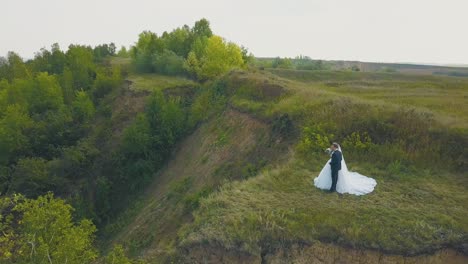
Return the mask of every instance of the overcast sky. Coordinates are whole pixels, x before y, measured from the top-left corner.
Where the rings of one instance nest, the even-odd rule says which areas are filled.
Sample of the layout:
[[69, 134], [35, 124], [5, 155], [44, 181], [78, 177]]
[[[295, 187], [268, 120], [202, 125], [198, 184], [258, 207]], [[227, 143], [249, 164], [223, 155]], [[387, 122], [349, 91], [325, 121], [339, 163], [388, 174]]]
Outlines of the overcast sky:
[[113, 42], [119, 45], [132, 45], [141, 31], [150, 30], [159, 33], [186, 24], [192, 26], [195, 21], [203, 17], [208, 19], [215, 33], [246, 47], [257, 56], [264, 57], [306, 55], [316, 59], [331, 59], [388, 62], [408, 62], [458, 64], [468, 64], [468, 0], [248, 0], [165, 0], [0, 0], [0, 55], [4, 56], [10, 49], [29, 59], [42, 47], [48, 47], [57, 41], [63, 49], [71, 43], [93, 45]]

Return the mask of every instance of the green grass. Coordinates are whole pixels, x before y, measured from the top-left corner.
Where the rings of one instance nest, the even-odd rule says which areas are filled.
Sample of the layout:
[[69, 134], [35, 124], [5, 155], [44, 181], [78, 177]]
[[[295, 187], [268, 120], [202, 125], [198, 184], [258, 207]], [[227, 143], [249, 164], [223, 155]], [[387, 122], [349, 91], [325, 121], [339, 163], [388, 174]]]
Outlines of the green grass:
[[146, 91], [163, 90], [169, 88], [180, 86], [193, 86], [196, 84], [191, 80], [182, 77], [166, 76], [162, 75], [150, 74], [131, 74], [127, 79], [133, 82], [131, 89], [138, 91]]
[[[455, 78], [436, 76], [412, 75], [396, 73], [379, 73], [335, 71], [304, 71], [282, 70], [272, 70], [273, 76], [269, 76], [269, 80], [289, 88], [290, 96], [285, 96], [279, 101], [268, 102], [252, 99], [250, 100], [237, 96], [233, 99], [234, 105], [254, 113], [262, 113], [270, 116], [276, 113], [287, 112], [300, 115], [304, 113], [304, 108], [308, 105], [314, 105], [333, 100], [348, 99], [357, 102], [397, 109], [402, 108], [414, 108], [421, 112], [429, 113], [435, 117], [439, 123], [445, 126], [468, 128], [468, 78]], [[276, 76], [282, 76], [279, 80]]]
[[[286, 112], [294, 121], [296, 128], [308, 127], [328, 144], [328, 140], [343, 141], [354, 133], [370, 135], [370, 141], [365, 144], [348, 140], [345, 152], [351, 169], [375, 178], [379, 184], [372, 194], [361, 196], [329, 194], [315, 188], [312, 183], [328, 157], [319, 155], [323, 147], [314, 137], [304, 153], [300, 151], [305, 143], [300, 139], [295, 150], [296, 156], [289, 164], [265, 171], [258, 176], [244, 181], [224, 185], [219, 192], [201, 201], [193, 224], [185, 226], [179, 233], [184, 246], [189, 247], [195, 244], [221, 245], [229, 250], [239, 248], [252, 254], [259, 254], [266, 247], [283, 247], [288, 244], [317, 241], [330, 242], [361, 249], [374, 249], [384, 252], [407, 255], [427, 253], [447, 246], [456, 247], [465, 242], [468, 236], [468, 211], [465, 206], [468, 202], [468, 180], [462, 172], [466, 165], [448, 165], [457, 160], [466, 159], [467, 115], [466, 98], [468, 94], [468, 80], [455, 78], [381, 73], [327, 72], [295, 72], [279, 73], [282, 78], [266, 73], [253, 77], [281, 85], [289, 93], [272, 101], [264, 101], [245, 93], [242, 83], [245, 74], [232, 74], [231, 85], [240, 87], [230, 99], [230, 103], [240, 110], [268, 119]], [[458, 157], [451, 156], [447, 149], [457, 148]]]
[[[468, 182], [461, 177], [444, 174], [425, 174], [421, 172], [405, 179], [388, 179], [384, 171], [375, 169], [369, 164], [350, 167], [377, 179], [378, 184], [376, 190], [369, 195], [361, 196], [330, 194], [315, 188], [312, 182], [318, 171], [311, 171], [297, 162], [292, 163], [279, 169], [268, 171], [256, 177], [243, 182], [237, 182], [224, 186], [222, 190], [215, 195], [201, 201], [200, 209], [195, 213], [195, 222], [180, 233], [185, 245], [200, 243], [221, 244], [228, 249], [234, 249], [240, 245], [242, 249], [253, 254], [259, 254], [262, 247], [266, 245], [279, 247], [285, 244], [303, 241], [315, 241], [332, 242], [351, 247], [375, 249], [398, 254], [418, 254], [431, 251], [449, 245], [455, 245], [463, 242], [468, 231], [467, 212], [464, 205], [468, 204], [468, 195], [465, 187]], [[320, 160], [324, 163], [327, 158], [323, 156]]]

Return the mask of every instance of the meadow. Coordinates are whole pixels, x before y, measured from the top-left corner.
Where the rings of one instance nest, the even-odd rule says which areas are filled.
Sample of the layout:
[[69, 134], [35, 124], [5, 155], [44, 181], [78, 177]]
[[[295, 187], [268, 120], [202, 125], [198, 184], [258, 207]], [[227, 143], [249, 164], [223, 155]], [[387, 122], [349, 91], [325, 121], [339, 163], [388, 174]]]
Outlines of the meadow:
[[[431, 253], [438, 249], [447, 247], [458, 248], [467, 241], [468, 227], [466, 160], [467, 130], [466, 99], [468, 95], [468, 79], [388, 73], [373, 73], [334, 71], [321, 72], [282, 70], [271, 70], [267, 72], [233, 72], [227, 80], [231, 106], [263, 120], [270, 120], [274, 124], [275, 117], [286, 114], [291, 121], [291, 133], [296, 140], [288, 162], [263, 169], [256, 177], [223, 185], [219, 191], [200, 201], [200, 208], [194, 212], [194, 222], [185, 226], [180, 233], [183, 246], [189, 248], [198, 244], [213, 246], [220, 245], [226, 249], [243, 251], [255, 255], [300, 243], [326, 242], [359, 249], [371, 249], [393, 254], [412, 255]], [[349, 168], [376, 179], [378, 184], [373, 194], [362, 196], [329, 194], [314, 187], [313, 181], [328, 158], [323, 152], [331, 140], [340, 142]], [[269, 93], [271, 86], [275, 91]]]

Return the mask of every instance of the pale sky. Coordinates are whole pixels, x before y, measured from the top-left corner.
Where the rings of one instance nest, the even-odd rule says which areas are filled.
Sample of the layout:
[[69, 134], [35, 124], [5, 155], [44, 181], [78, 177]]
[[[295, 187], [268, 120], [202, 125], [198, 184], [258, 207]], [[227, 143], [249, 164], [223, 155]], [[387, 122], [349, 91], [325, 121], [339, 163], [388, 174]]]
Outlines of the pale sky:
[[264, 0], [185, 0], [39, 0], [0, 0], [0, 56], [12, 50], [29, 59], [42, 47], [50, 48], [51, 43], [58, 42], [63, 49], [71, 43], [94, 45], [113, 42], [119, 45], [132, 45], [141, 31], [150, 30], [159, 34], [185, 24], [192, 26], [195, 21], [203, 17], [209, 19], [214, 33], [246, 47], [258, 57], [294, 57], [300, 54], [309, 56], [315, 59], [372, 61], [379, 62], [407, 62], [457, 64], [468, 64], [468, 0]]

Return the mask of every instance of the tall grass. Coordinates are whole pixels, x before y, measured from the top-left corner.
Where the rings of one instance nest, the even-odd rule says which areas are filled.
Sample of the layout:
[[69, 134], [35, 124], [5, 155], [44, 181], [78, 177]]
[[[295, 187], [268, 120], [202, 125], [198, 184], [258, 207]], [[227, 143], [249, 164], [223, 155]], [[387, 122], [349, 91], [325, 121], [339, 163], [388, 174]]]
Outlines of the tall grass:
[[[468, 204], [467, 179], [463, 175], [467, 168], [468, 153], [466, 149], [468, 136], [465, 124], [445, 125], [437, 116], [437, 110], [420, 109], [418, 100], [434, 89], [443, 89], [452, 96], [461, 93], [467, 95], [463, 89], [467, 82], [454, 79], [383, 73], [317, 72], [283, 71], [279, 74], [293, 80], [285, 80], [266, 74], [259, 78], [282, 86], [288, 93], [271, 101], [262, 99], [257, 92], [248, 90], [259, 86], [259, 82], [255, 82], [253, 87], [246, 88], [243, 75], [234, 73], [228, 82], [231, 95], [228, 100], [234, 107], [268, 120], [282, 114], [287, 114], [299, 131], [296, 145], [294, 146], [295, 156], [287, 165], [265, 171], [245, 181], [226, 184], [220, 191], [201, 200], [193, 224], [185, 226], [179, 233], [182, 246], [189, 247], [194, 244], [205, 243], [222, 246], [228, 249], [240, 248], [253, 254], [259, 254], [267, 248], [283, 247], [288, 244], [318, 240], [358, 248], [376, 249], [385, 252], [409, 255], [425, 253], [447, 246], [457, 247], [468, 240], [468, 212], [464, 206]], [[364, 196], [330, 194], [317, 189], [312, 184], [328, 157], [322, 151], [331, 141], [341, 142], [349, 168], [374, 178], [379, 182], [374, 192]], [[381, 87], [380, 93], [391, 96], [392, 91], [384, 88], [398, 83], [405, 89], [415, 89], [411, 98], [415, 103], [409, 106], [398, 101], [376, 101], [355, 93], [350, 87], [357, 81], [361, 82], [358, 87]], [[346, 89], [332, 88], [323, 82], [330, 80], [341, 82]], [[447, 100], [440, 100], [443, 109], [449, 109]], [[388, 82], [379, 86], [376, 81]]]

